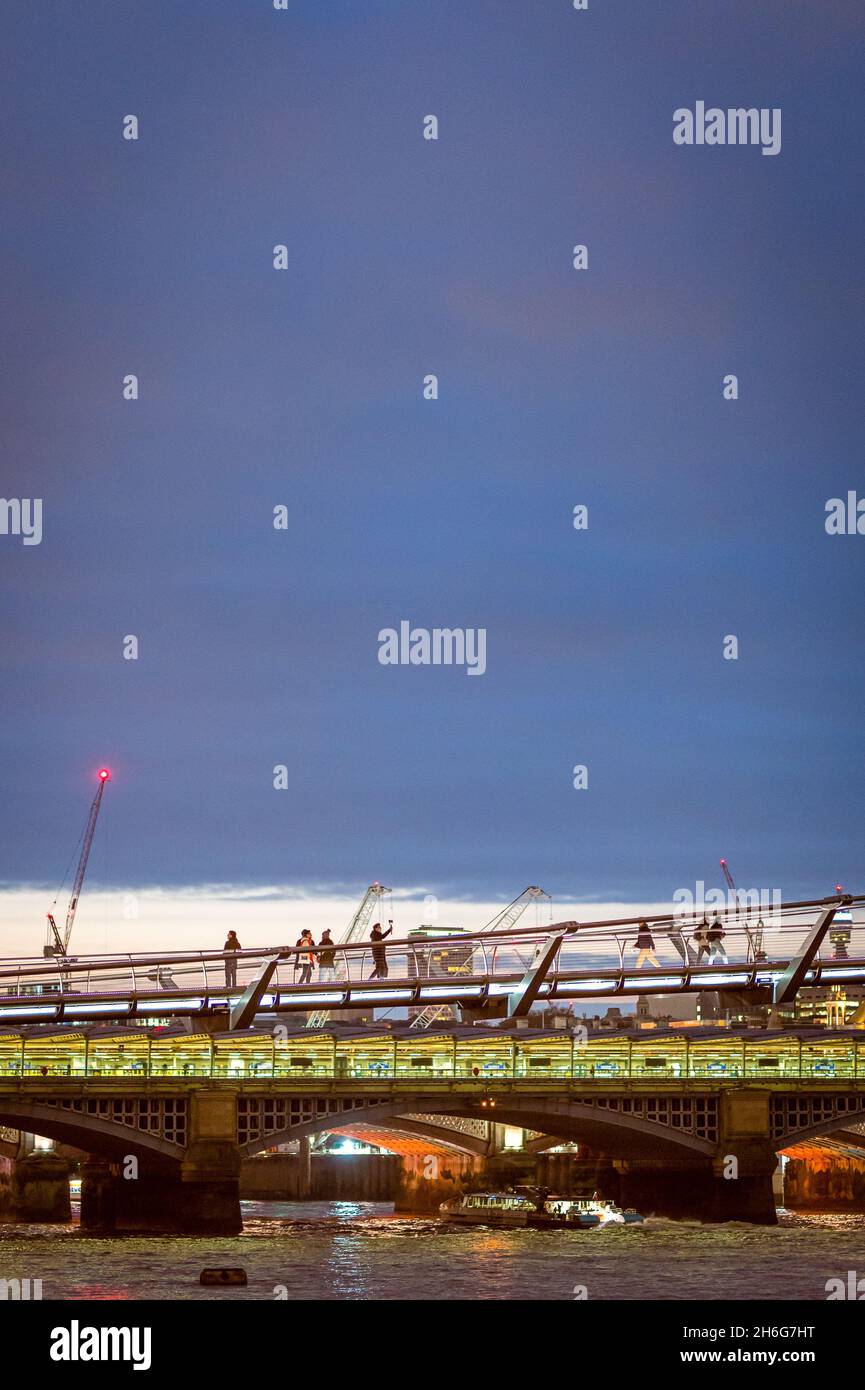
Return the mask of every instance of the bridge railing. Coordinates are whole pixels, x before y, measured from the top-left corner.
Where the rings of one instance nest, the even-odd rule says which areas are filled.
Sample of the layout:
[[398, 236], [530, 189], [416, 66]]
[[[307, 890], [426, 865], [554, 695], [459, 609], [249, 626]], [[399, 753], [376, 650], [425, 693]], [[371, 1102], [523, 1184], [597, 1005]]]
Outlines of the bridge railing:
[[[333, 965], [322, 964], [322, 947], [274, 946], [234, 953], [214, 952], [150, 953], [47, 962], [40, 959], [0, 961], [0, 996], [83, 995], [89, 1001], [126, 995], [152, 998], [156, 1014], [160, 997], [219, 1000], [237, 996], [258, 977], [265, 960], [279, 954], [280, 960], [269, 987], [272, 992], [309, 992], [311, 1007], [328, 1007], [328, 991], [338, 994], [340, 985], [387, 981], [391, 986], [463, 979], [520, 980], [554, 932], [560, 934], [561, 942], [553, 968], [557, 974], [616, 971], [658, 979], [659, 972], [708, 965], [750, 966], [763, 960], [786, 963], [801, 948], [816, 914], [814, 910], [794, 905], [760, 919], [755, 913], [723, 915], [722, 936], [701, 939], [699, 918], [654, 919], [648, 924], [652, 940], [651, 955], [641, 957], [636, 923], [555, 924], [547, 930], [521, 929], [499, 934], [479, 932], [422, 939], [388, 939], [375, 947], [368, 942], [325, 948], [333, 956]], [[829, 935], [814, 960], [839, 962], [865, 957], [865, 924], [852, 922]], [[75, 1019], [74, 999], [63, 1015]]]
[[[341, 986], [387, 981], [395, 986], [477, 980], [519, 980], [549, 938], [543, 935], [514, 943], [480, 943], [455, 949], [393, 948], [387, 953], [385, 970], [368, 949], [335, 952], [335, 967], [322, 968], [316, 958], [307, 970], [290, 959], [279, 964], [268, 988], [274, 992], [299, 992], [323, 996], [312, 1000], [309, 1007], [326, 1006], [328, 989], [338, 996]], [[178, 1000], [181, 995], [217, 1001], [240, 994], [260, 973], [264, 957], [255, 953], [227, 963], [222, 959], [164, 959], [156, 962], [100, 963], [53, 971], [0, 967], [0, 996], [20, 998], [61, 994], [71, 1000], [65, 1016], [75, 1019], [74, 995], [79, 994], [90, 1002], [124, 995]], [[692, 936], [654, 933], [651, 953], [642, 958], [633, 934], [563, 942], [552, 969], [557, 976], [595, 971], [601, 973], [615, 971], [652, 980], [665, 970], [677, 971], [711, 965], [752, 966], [758, 959], [751, 934], [731, 928], [718, 942], [706, 943]], [[806, 936], [806, 928], [778, 927], [765, 935], [762, 960], [782, 964], [796, 954]], [[841, 948], [831, 942], [815, 955], [815, 963], [865, 959], [865, 931], [858, 927]]]

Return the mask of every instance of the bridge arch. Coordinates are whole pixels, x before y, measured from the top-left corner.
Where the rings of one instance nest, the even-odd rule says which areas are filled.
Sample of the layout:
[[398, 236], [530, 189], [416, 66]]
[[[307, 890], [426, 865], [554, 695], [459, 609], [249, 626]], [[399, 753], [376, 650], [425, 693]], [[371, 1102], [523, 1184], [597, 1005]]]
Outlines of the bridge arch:
[[428, 1143], [431, 1149], [438, 1148], [446, 1152], [468, 1156], [487, 1157], [490, 1147], [488, 1138], [442, 1124], [427, 1123], [414, 1116], [403, 1115], [384, 1124], [377, 1124], [372, 1121], [356, 1117], [353, 1123], [349, 1121], [344, 1125], [330, 1127], [330, 1132], [349, 1135], [371, 1130], [380, 1132], [380, 1140], [372, 1139], [373, 1144], [379, 1142], [381, 1147], [388, 1148], [387, 1136], [404, 1136], [410, 1139], [421, 1139]]
[[16, 1128], [64, 1143], [112, 1161], [119, 1161], [131, 1154], [152, 1161], [156, 1160], [164, 1167], [179, 1167], [184, 1151], [182, 1147], [159, 1134], [110, 1119], [101, 1114], [67, 1108], [55, 1103], [4, 1098], [0, 1112], [0, 1125]]
[[[776, 1135], [774, 1141], [776, 1151], [781, 1152], [786, 1148], [809, 1139], [821, 1137], [836, 1133], [865, 1122], [865, 1105], [857, 1111], [852, 1111], [846, 1114], [822, 1120], [802, 1128], [791, 1130], [782, 1136]], [[865, 1136], [862, 1137], [865, 1145]]]
[[709, 1129], [674, 1123], [689, 1112], [659, 1110], [655, 1113], [671, 1116], [672, 1123], [649, 1118], [645, 1114], [587, 1101], [509, 1095], [497, 1101], [494, 1115], [470, 1098], [451, 1095], [437, 1099], [381, 1099], [356, 1107], [342, 1115], [324, 1113], [263, 1132], [238, 1146], [242, 1156], [250, 1156], [266, 1148], [329, 1130], [367, 1124], [386, 1129], [388, 1120], [395, 1120], [394, 1129], [402, 1128], [401, 1117], [419, 1113], [489, 1120], [546, 1133], [553, 1139], [577, 1140], [618, 1157], [712, 1156], [717, 1148], [717, 1136]]

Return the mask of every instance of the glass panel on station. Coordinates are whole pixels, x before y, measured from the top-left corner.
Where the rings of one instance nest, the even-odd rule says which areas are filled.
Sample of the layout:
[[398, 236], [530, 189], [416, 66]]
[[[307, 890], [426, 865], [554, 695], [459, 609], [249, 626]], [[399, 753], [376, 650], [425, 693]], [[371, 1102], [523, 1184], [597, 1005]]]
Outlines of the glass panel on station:
[[630, 1051], [628, 1039], [617, 1038], [603, 1039], [593, 1038], [584, 1047], [575, 1042], [573, 1058], [573, 1073], [575, 1077], [599, 1078], [628, 1076], [629, 1071], [629, 1061]]
[[274, 1044], [270, 1034], [238, 1034], [224, 1033], [213, 1036], [213, 1077], [271, 1077], [273, 1073]]
[[697, 1036], [689, 1040], [689, 1072], [692, 1077], [716, 1078], [720, 1080], [740, 1078], [744, 1070], [744, 1052], [742, 1039], [737, 1037], [701, 1037]]
[[514, 1076], [527, 1077], [537, 1080], [571, 1077], [572, 1049], [570, 1037], [566, 1034], [560, 1034], [550, 1037], [532, 1037], [530, 1033], [515, 1041]]
[[453, 1037], [446, 1035], [431, 1036], [426, 1032], [422, 1033], [416, 1030], [412, 1037], [398, 1040], [396, 1046], [396, 1077], [412, 1077], [445, 1078], [453, 1076], [455, 1055]]
[[336, 1076], [361, 1080], [375, 1080], [393, 1075], [394, 1053], [394, 1041], [389, 1035], [367, 1037], [363, 1036], [336, 1041]]
[[6, 1077], [20, 1074], [22, 1057], [22, 1040], [19, 1034], [3, 1033], [0, 1036], [0, 1077]]
[[115, 1034], [98, 1032], [90, 1035], [88, 1041], [87, 1075], [91, 1076], [106, 1075], [127, 1075], [146, 1076], [148, 1072], [150, 1040], [145, 1030], [138, 1028]]
[[781, 1037], [777, 1039], [756, 1040], [748, 1039], [744, 1041], [745, 1061], [745, 1076], [749, 1078], [759, 1077], [765, 1079], [782, 1076], [798, 1078], [800, 1067], [799, 1040], [795, 1037]]
[[685, 1039], [680, 1037], [665, 1037], [658, 1039], [641, 1039], [633, 1041], [631, 1052], [631, 1077], [680, 1077], [685, 1075], [687, 1070], [686, 1045]]
[[86, 1044], [84, 1035], [79, 1033], [58, 1035], [42, 1034], [25, 1039], [23, 1075], [30, 1077], [41, 1075], [62, 1076], [84, 1076], [86, 1069]]
[[211, 1036], [206, 1034], [155, 1036], [151, 1040], [151, 1076], [158, 1078], [164, 1076], [209, 1076], [211, 1072]]
[[854, 1039], [833, 1039], [831, 1040], [802, 1043], [801, 1056], [802, 1076], [819, 1078], [852, 1077], [856, 1075], [856, 1044]]
[[513, 1041], [508, 1037], [502, 1037], [491, 1033], [482, 1039], [474, 1037], [458, 1039], [456, 1045], [456, 1076], [460, 1077], [492, 1080], [513, 1076]]
[[299, 1080], [317, 1077], [334, 1077], [334, 1039], [329, 1035], [311, 1029], [295, 1035], [277, 1035], [274, 1041], [274, 1075], [278, 1077], [292, 1077]]

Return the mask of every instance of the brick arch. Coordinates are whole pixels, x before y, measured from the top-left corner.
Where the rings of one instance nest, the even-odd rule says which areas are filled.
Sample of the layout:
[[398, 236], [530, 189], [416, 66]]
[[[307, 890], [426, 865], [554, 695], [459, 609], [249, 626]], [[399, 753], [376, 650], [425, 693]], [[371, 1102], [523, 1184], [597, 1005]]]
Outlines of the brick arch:
[[[87, 1107], [88, 1102], [84, 1101], [80, 1110], [58, 1102], [36, 1101], [7, 1097], [0, 1102], [0, 1123], [64, 1143], [115, 1162], [130, 1154], [157, 1160], [170, 1167], [181, 1164], [185, 1146], [169, 1140], [162, 1134], [143, 1128], [138, 1124], [123, 1123]], [[146, 1113], [138, 1110], [135, 1117], [138, 1122]]]
[[[246, 1109], [246, 1127], [239, 1130], [238, 1145], [241, 1155], [248, 1156], [272, 1146], [357, 1123], [386, 1128], [388, 1119], [395, 1120], [394, 1129], [399, 1129], [401, 1115], [422, 1113], [492, 1120], [549, 1134], [553, 1138], [577, 1140], [618, 1157], [661, 1157], [687, 1154], [709, 1156], [717, 1152], [717, 1098], [644, 1097], [639, 1100], [578, 1101], [508, 1095], [498, 1100], [493, 1113], [468, 1097], [378, 1098], [353, 1106], [347, 1112], [327, 1111], [328, 1101], [307, 1100], [308, 1113], [297, 1112], [288, 1123], [277, 1123], [278, 1111], [272, 1108], [273, 1128], [250, 1126], [251, 1109]], [[709, 1109], [697, 1110], [696, 1101], [709, 1103]], [[254, 1098], [244, 1097], [247, 1108], [255, 1105]]]

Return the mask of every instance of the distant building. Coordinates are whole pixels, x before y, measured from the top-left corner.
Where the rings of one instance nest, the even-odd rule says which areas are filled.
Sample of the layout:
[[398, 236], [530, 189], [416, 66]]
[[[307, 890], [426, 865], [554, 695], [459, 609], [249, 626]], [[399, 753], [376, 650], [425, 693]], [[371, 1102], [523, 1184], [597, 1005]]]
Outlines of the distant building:
[[841, 1027], [850, 1023], [855, 1013], [865, 1002], [865, 984], [843, 984], [800, 988], [794, 1004], [793, 1016], [797, 1022], [808, 1022], [827, 1027]]

